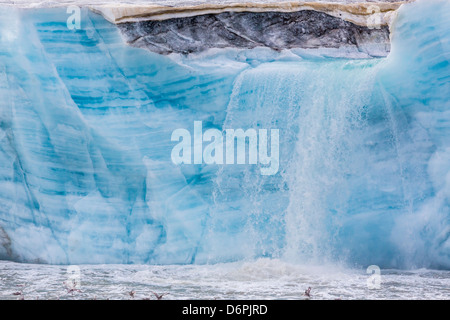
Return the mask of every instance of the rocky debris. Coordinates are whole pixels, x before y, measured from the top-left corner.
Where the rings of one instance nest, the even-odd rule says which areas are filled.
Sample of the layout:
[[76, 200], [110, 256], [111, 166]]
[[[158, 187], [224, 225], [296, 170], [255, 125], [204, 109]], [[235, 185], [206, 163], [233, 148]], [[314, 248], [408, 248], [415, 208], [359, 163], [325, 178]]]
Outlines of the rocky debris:
[[385, 56], [390, 52], [389, 26], [381, 26], [372, 29], [368, 27], [356, 25], [345, 20], [312, 10], [304, 10], [295, 12], [228, 12], [170, 19], [158, 21], [152, 20], [122, 23], [118, 25], [127, 42], [133, 46], [146, 49], [161, 54], [179, 53], [184, 54], [201, 52], [211, 48], [244, 48], [267, 47], [277, 50], [299, 48], [311, 49], [326, 48], [356, 47], [360, 51], [374, 57]]

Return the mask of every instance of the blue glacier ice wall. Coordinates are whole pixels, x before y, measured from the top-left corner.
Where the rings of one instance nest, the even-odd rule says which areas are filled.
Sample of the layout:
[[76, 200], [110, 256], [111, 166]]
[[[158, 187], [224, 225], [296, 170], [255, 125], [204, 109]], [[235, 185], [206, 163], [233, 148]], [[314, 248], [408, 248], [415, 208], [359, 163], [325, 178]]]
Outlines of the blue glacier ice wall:
[[[21, 10], [0, 7], [0, 258], [31, 262], [56, 263], [213, 263], [265, 257], [280, 258], [297, 262], [341, 261], [354, 265], [378, 264], [383, 267], [412, 268], [419, 267], [450, 268], [450, 2], [434, 0], [403, 5], [393, 28], [392, 52], [387, 59], [355, 60], [264, 50], [222, 50], [195, 56], [163, 56], [126, 46], [117, 28], [92, 12], [82, 9], [81, 30], [69, 30], [66, 25], [67, 14], [64, 9]], [[274, 176], [262, 176], [257, 165], [174, 165], [171, 161], [171, 132], [178, 127], [193, 131], [193, 121], [203, 121], [204, 128], [280, 128], [280, 171]]]

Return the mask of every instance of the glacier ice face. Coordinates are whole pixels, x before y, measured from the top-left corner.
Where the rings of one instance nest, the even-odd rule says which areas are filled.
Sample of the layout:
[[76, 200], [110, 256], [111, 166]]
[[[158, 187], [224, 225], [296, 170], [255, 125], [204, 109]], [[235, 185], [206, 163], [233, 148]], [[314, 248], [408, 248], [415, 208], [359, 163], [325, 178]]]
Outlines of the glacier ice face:
[[[22, 10], [0, 7], [0, 258], [51, 263], [197, 263], [230, 261], [259, 257], [274, 257], [297, 261], [323, 260], [346, 261], [352, 264], [407, 268], [420, 267], [450, 268], [450, 113], [448, 106], [450, 91], [449, 2], [434, 0], [417, 2], [402, 7], [394, 27], [392, 51], [387, 59], [356, 60], [326, 58], [326, 51], [218, 50], [190, 56], [163, 56], [125, 45], [118, 28], [94, 13], [82, 9], [81, 30], [68, 30], [66, 24], [67, 15], [64, 9]], [[171, 161], [171, 132], [178, 128], [192, 129], [194, 121], [203, 121], [204, 128], [280, 128], [280, 171], [275, 176], [262, 176], [257, 166], [174, 165]]]
[[[6, 218], [5, 231], [11, 237], [13, 258], [28, 261], [43, 261], [51, 263], [86, 262], [146, 262], [158, 256], [158, 261], [190, 262], [204, 215], [201, 198], [187, 187], [186, 175], [174, 166], [161, 166], [158, 161], [169, 160], [172, 130], [196, 119], [212, 118], [208, 115], [195, 116], [211, 103], [219, 106], [225, 103], [224, 94], [212, 94], [195, 100], [195, 106], [188, 107], [185, 101], [192, 97], [201, 97], [205, 83], [212, 82], [218, 89], [231, 86], [232, 78], [227, 79], [227, 71], [220, 75], [197, 74], [161, 57], [127, 47], [114, 27], [96, 15], [83, 10], [83, 30], [76, 33], [66, 28], [67, 13], [60, 9], [32, 11], [2, 10], [2, 98], [2, 183], [2, 218]], [[157, 180], [166, 181], [170, 175], [173, 183], [163, 190], [155, 184]], [[160, 202], [150, 190], [166, 191]], [[179, 221], [179, 226], [163, 227], [172, 218]], [[168, 197], [172, 193], [178, 200], [178, 205]], [[149, 205], [158, 200], [159, 205], [150, 210]], [[177, 86], [176, 92], [169, 88], [172, 82]], [[171, 242], [171, 247], [165, 250], [164, 242]], [[184, 215], [185, 219], [178, 219], [176, 215]], [[196, 195], [198, 202], [192, 200]]]

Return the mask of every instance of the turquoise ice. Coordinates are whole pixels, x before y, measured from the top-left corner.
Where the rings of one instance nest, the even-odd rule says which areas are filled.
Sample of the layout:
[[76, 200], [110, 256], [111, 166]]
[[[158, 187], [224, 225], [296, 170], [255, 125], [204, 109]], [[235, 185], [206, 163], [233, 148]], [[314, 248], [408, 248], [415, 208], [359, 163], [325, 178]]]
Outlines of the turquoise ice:
[[[267, 257], [303, 262], [337, 261], [355, 265], [403, 268], [450, 268], [450, 4], [447, 0], [417, 1], [403, 6], [393, 27], [392, 51], [388, 58], [363, 60], [336, 59], [320, 55], [277, 53], [262, 49], [248, 50], [224, 50], [196, 56], [163, 56], [127, 46], [116, 27], [88, 10], [82, 10], [81, 30], [68, 30], [66, 23], [68, 15], [64, 9], [20, 10], [0, 7], [0, 258], [19, 261], [64, 264], [95, 263], [132, 263], [179, 264], [224, 262]], [[193, 121], [202, 121], [204, 128], [259, 128], [280, 130], [280, 168], [275, 176], [263, 176], [255, 165], [174, 165], [171, 160], [171, 133], [178, 128], [193, 130]]]

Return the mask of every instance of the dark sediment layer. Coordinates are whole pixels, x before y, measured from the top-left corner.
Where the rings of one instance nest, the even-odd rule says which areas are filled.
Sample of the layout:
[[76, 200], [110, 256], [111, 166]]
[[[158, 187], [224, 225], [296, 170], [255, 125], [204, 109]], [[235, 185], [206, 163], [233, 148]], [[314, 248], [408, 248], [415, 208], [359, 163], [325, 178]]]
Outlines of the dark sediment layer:
[[190, 17], [182, 17], [158, 21], [152, 20], [122, 23], [118, 25], [127, 42], [133, 46], [147, 49], [160, 54], [180, 53], [185, 54], [201, 52], [211, 48], [245, 48], [266, 47], [276, 50], [299, 48], [310, 49], [352, 47], [373, 57], [385, 56], [390, 52], [389, 26], [383, 26], [373, 29], [357, 25], [339, 18], [320, 12], [308, 10], [293, 12], [225, 12], [218, 14], [209, 14]]

